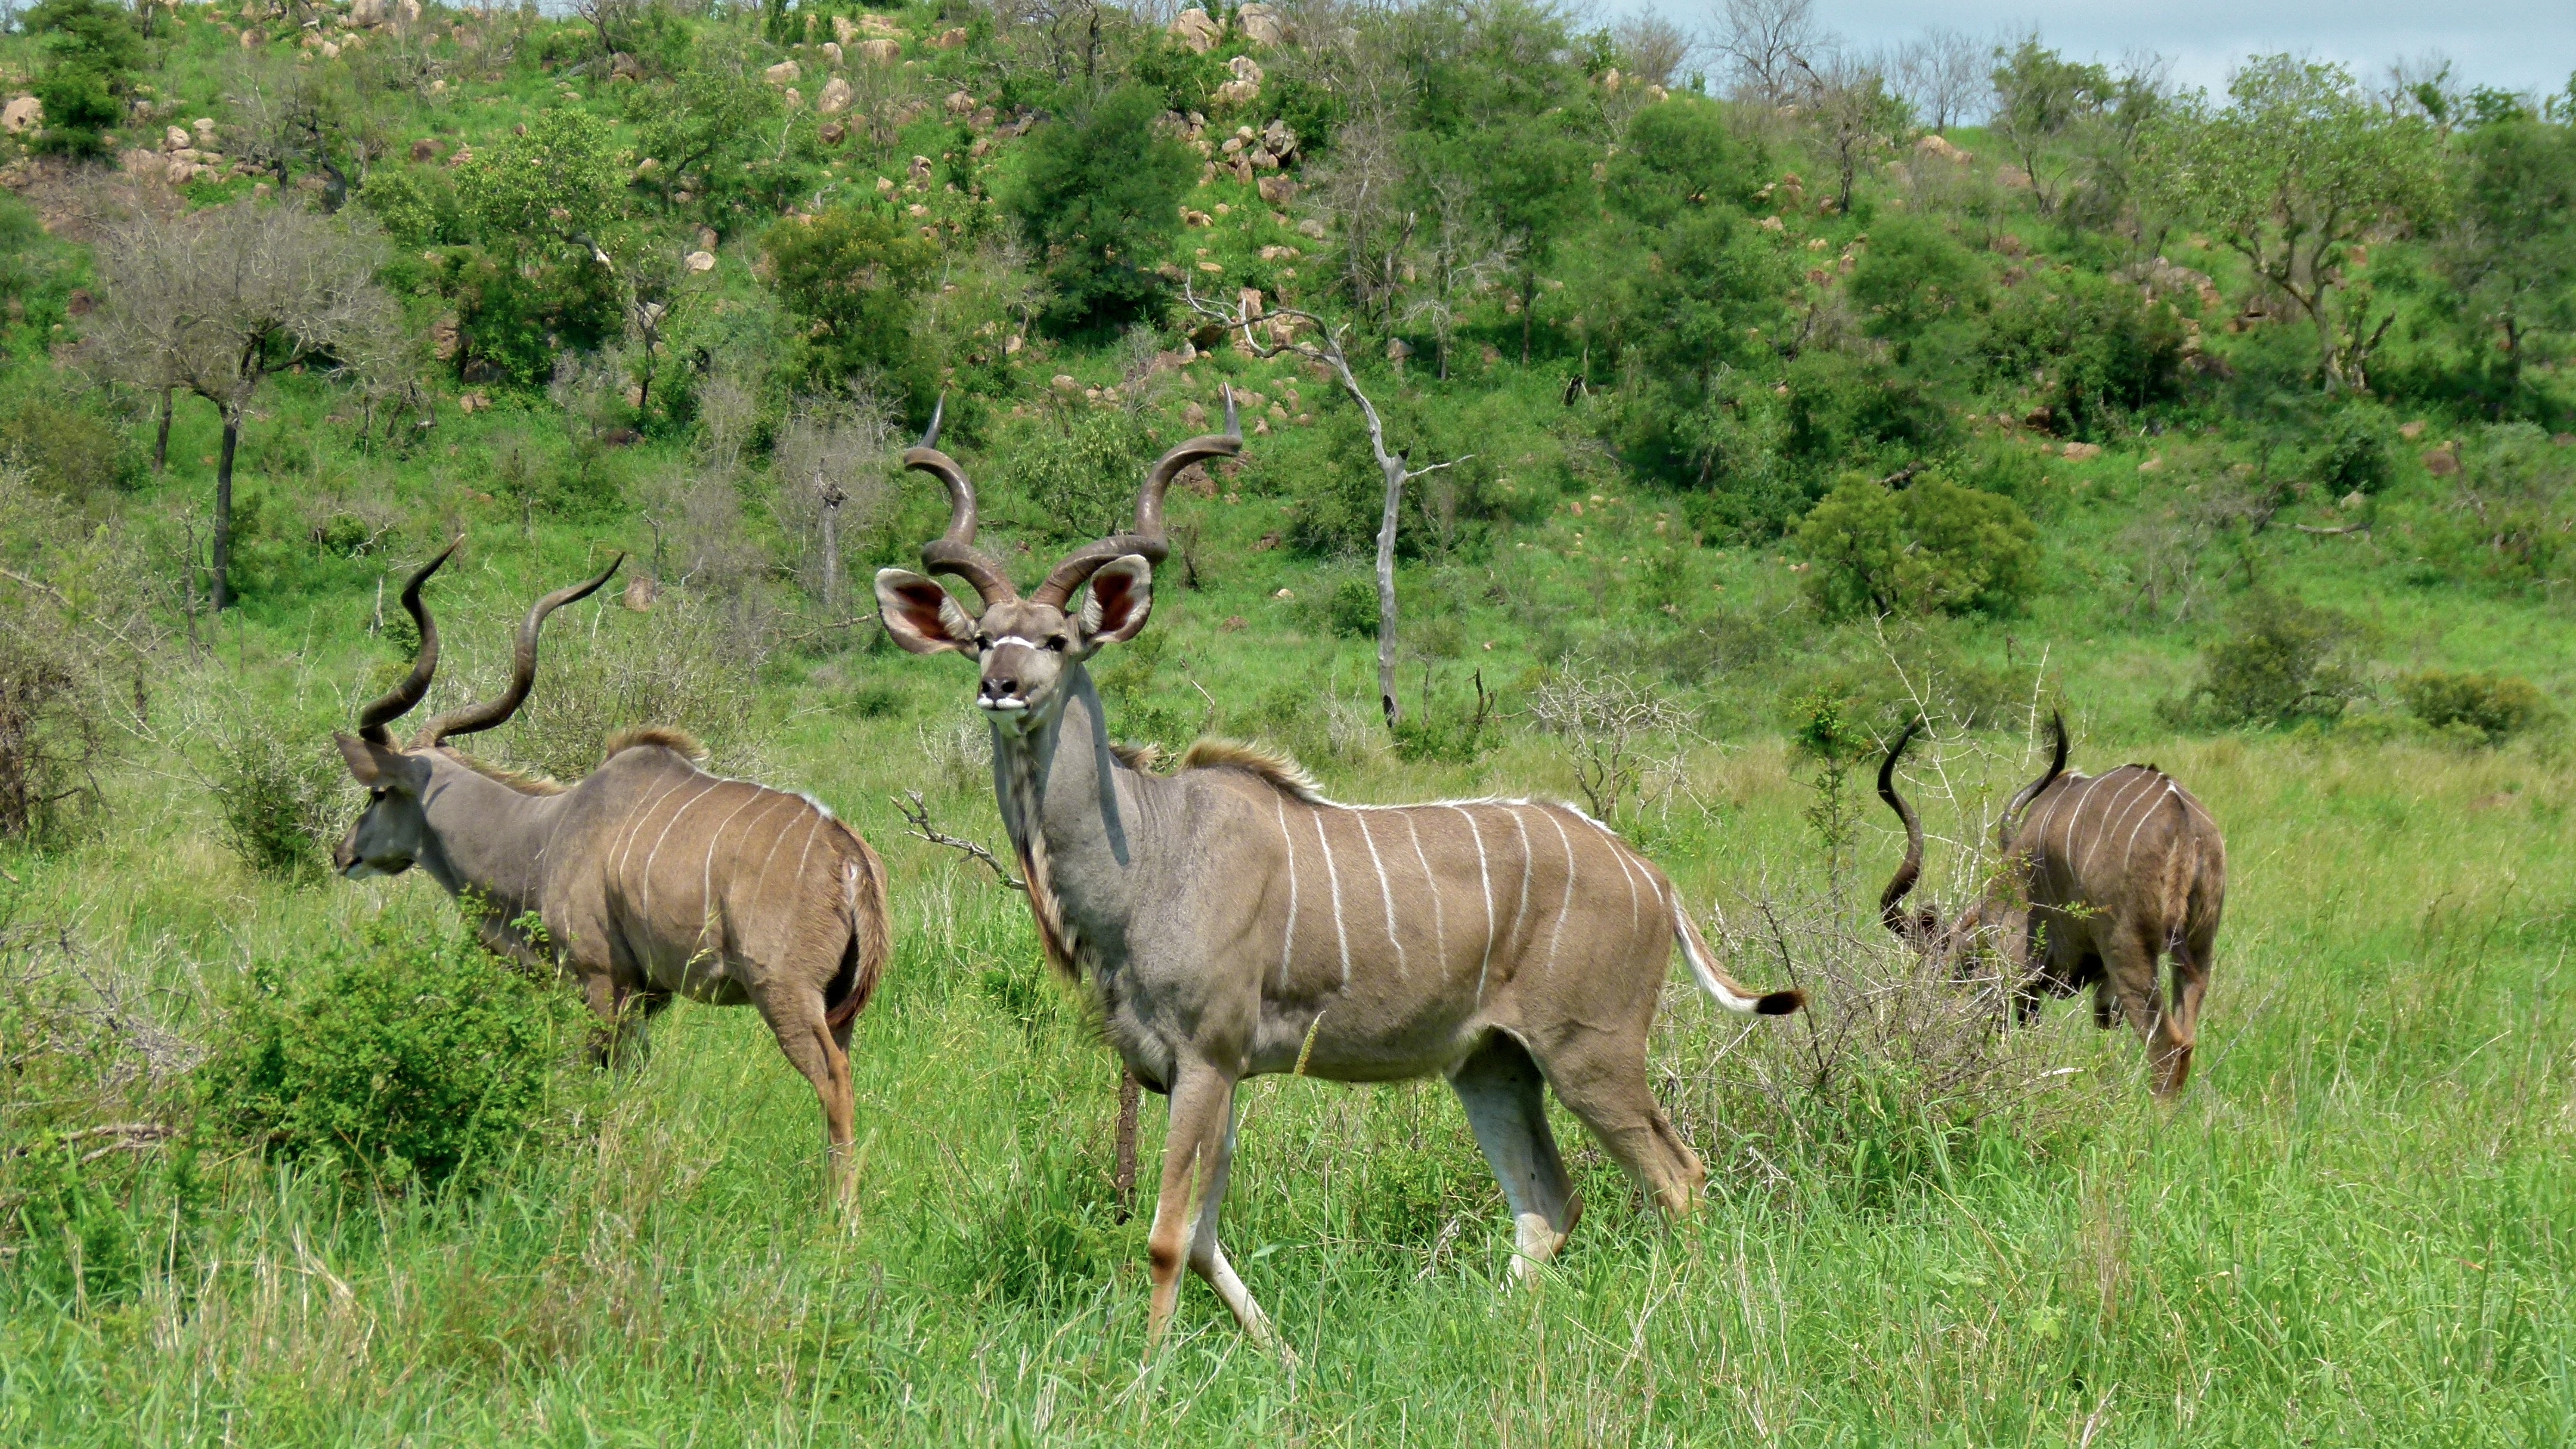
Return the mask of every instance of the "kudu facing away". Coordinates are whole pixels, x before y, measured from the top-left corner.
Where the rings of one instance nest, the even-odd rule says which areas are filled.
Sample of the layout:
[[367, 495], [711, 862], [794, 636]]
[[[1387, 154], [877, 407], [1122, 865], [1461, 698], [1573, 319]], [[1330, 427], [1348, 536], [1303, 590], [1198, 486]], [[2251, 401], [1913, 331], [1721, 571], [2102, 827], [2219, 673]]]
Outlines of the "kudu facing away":
[[[2221, 832], [2200, 801], [2152, 765], [2126, 765], [2096, 778], [2066, 771], [2067, 740], [2062, 718], [2056, 718], [2053, 758], [2046, 772], [2009, 801], [1997, 827], [2002, 868], [1988, 892], [1946, 927], [1930, 907], [1908, 914], [1902, 902], [1920, 877], [1924, 837], [1918, 818], [1896, 789], [1894, 771], [1922, 721], [1911, 723], [1887, 754], [1879, 774], [1878, 792], [1905, 825], [1906, 857], [1881, 896], [1881, 920], [1900, 938], [1964, 966], [1978, 953], [1994, 952], [2012, 973], [2017, 1019], [2034, 1016], [2042, 995], [2067, 996], [2091, 987], [2097, 1024], [2107, 1029], [2122, 1014], [2146, 1044], [2159, 1095], [2177, 1093], [2187, 1080], [2225, 894], [2225, 850]], [[2171, 956], [2170, 995], [2159, 1004], [2158, 962]]]
[[1512, 1207], [1521, 1273], [1556, 1252], [1581, 1211], [1543, 1112], [1544, 1082], [1670, 1213], [1690, 1209], [1706, 1172], [1658, 1108], [1646, 1075], [1646, 1037], [1677, 937], [1700, 985], [1730, 1010], [1776, 1014], [1797, 1010], [1798, 992], [1749, 992], [1721, 972], [1667, 878], [1598, 822], [1560, 803], [1491, 799], [1408, 806], [1345, 806], [1325, 800], [1295, 765], [1241, 745], [1201, 740], [1169, 777], [1133, 770], [1114, 757], [1085, 660], [1107, 644], [1133, 638], [1148, 620], [1152, 564], [1167, 556], [1162, 511], [1167, 484], [1193, 461], [1235, 455], [1242, 443], [1229, 394], [1227, 433], [1182, 441], [1152, 468], [1137, 498], [1135, 528], [1075, 550], [1025, 599], [998, 563], [975, 548], [976, 498], [965, 472], [936, 447], [937, 427], [904, 460], [947, 485], [953, 522], [922, 551], [927, 570], [962, 577], [981, 597], [974, 615], [933, 578], [889, 568], [875, 582], [889, 632], [911, 653], [956, 651], [980, 662], [977, 701], [992, 724], [997, 795], [1049, 962], [1094, 992], [1109, 1040], [1138, 1079], [1170, 1096], [1170, 1125], [1149, 1246], [1153, 1285], [1148, 1338], [1159, 1343], [1173, 1313], [1184, 1261], [1211, 1284], [1252, 1338], [1272, 1342], [1268, 1320], [1221, 1252], [1217, 1229], [1233, 1147], [1235, 1085], [1247, 1075], [1293, 1072], [1354, 1083], [1446, 1075]]
[[[540, 626], [551, 611], [597, 590], [617, 568], [540, 599], [519, 627], [511, 683], [498, 699], [437, 715], [404, 747], [385, 728], [420, 702], [437, 667], [438, 633], [419, 591], [454, 547], [411, 576], [401, 600], [419, 627], [420, 650], [408, 678], [360, 713], [360, 734], [334, 737], [370, 801], [334, 854], [339, 872], [351, 878], [397, 874], [416, 863], [479, 913], [478, 930], [493, 949], [549, 963], [578, 981], [610, 1047], [680, 993], [710, 1004], [753, 1004], [821, 1099], [840, 1193], [854, 1192], [852, 1084], [846, 1055], [850, 1031], [889, 954], [884, 868], [868, 846], [812, 799], [704, 773], [696, 743], [673, 731], [641, 729], [611, 739], [602, 766], [570, 788], [486, 768], [441, 742], [504, 723], [526, 697], [533, 680]], [[517, 923], [533, 913], [544, 925], [535, 941]]]

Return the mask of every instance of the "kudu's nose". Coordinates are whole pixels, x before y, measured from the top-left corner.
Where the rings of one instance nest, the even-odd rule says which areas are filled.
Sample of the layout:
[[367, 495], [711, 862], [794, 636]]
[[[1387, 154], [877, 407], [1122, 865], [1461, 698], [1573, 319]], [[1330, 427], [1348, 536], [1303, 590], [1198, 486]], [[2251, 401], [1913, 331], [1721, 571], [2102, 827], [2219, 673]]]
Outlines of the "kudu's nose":
[[984, 676], [981, 681], [980, 692], [987, 700], [998, 700], [1017, 699], [1020, 694], [1019, 681], [1012, 677], [1004, 676]]

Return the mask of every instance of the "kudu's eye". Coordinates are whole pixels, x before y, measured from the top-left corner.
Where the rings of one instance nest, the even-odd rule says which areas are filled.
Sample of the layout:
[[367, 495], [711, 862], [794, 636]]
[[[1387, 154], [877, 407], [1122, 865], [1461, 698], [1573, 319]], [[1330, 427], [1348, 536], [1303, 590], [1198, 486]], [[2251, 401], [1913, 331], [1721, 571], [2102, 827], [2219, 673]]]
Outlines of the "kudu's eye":
[[1068, 645], [1062, 635], [1049, 637], [1046, 647], [1051, 651], [1062, 653]]

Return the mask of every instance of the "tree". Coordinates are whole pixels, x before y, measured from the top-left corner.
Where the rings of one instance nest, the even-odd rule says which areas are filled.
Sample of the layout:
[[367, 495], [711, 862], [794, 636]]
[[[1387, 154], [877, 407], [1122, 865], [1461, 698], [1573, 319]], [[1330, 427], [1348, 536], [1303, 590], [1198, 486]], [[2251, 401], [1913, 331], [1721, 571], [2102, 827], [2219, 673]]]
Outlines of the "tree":
[[1480, 196], [1491, 227], [1514, 260], [1521, 315], [1521, 362], [1529, 363], [1532, 347], [1533, 310], [1541, 274], [1560, 240], [1595, 204], [1588, 171], [1596, 150], [1574, 134], [1562, 112], [1504, 122], [1473, 143], [1482, 151]]
[[2500, 415], [2521, 390], [2531, 333], [2576, 330], [2576, 131], [2528, 120], [2516, 120], [2472, 130], [2459, 145], [2454, 221], [2433, 247], [2435, 267], [2461, 299], [2465, 315], [2478, 332], [2491, 333], [2502, 358], [2503, 383], [2490, 407]]
[[2100, 65], [2068, 61], [2056, 51], [2043, 47], [2033, 34], [2008, 51], [1998, 47], [1990, 77], [1995, 101], [1989, 129], [2008, 149], [2029, 180], [2041, 215], [2053, 214], [2061, 197], [2054, 174], [2063, 176], [2054, 163], [2064, 141], [2079, 123], [2102, 107], [2115, 89], [2110, 73]]
[[1857, 176], [1863, 163], [1880, 151], [1891, 148], [1909, 120], [1906, 104], [1889, 90], [1884, 73], [1874, 61], [1834, 54], [1814, 63], [1800, 62], [1806, 85], [1800, 101], [1813, 134], [1836, 168], [1838, 184], [1837, 209], [1847, 214], [1851, 208]]
[[874, 374], [894, 379], [907, 391], [920, 392], [928, 380], [913, 376], [916, 357], [915, 297], [938, 260], [937, 248], [878, 204], [833, 209], [818, 216], [780, 220], [765, 233], [761, 242], [774, 270], [773, 285], [784, 307], [806, 323], [806, 375], [811, 382], [829, 388], [850, 377]]
[[1899, 49], [1893, 69], [1895, 87], [1917, 117], [1935, 132], [1966, 124], [1980, 114], [1991, 95], [1990, 64], [1985, 47], [1961, 31], [1937, 27]]
[[1869, 314], [1863, 328], [1871, 335], [1893, 341], [1900, 365], [1909, 359], [1911, 344], [1923, 331], [1945, 317], [1968, 310], [1982, 299], [1985, 279], [1976, 261], [1939, 223], [1925, 218], [1888, 218], [1877, 227], [1849, 281], [1847, 294]]
[[46, 0], [25, 13], [23, 21], [27, 34], [39, 36], [48, 64], [35, 89], [48, 125], [37, 141], [39, 148], [79, 156], [99, 156], [109, 149], [105, 133], [123, 118], [125, 96], [144, 57], [143, 40], [129, 13], [105, 0]]
[[2195, 216], [2247, 262], [2257, 277], [2291, 299], [2315, 326], [2323, 386], [2331, 392], [2367, 390], [2367, 361], [2394, 316], [2375, 309], [2368, 287], [2348, 287], [2346, 250], [2382, 231], [2437, 219], [2447, 204], [2435, 136], [2420, 120], [2388, 118], [2364, 98], [2343, 68], [2281, 55], [2254, 60], [2231, 77], [2228, 106], [2212, 107], [2203, 93], [2187, 97], [2151, 132], [2141, 171], [2146, 192], [2173, 210]]
[[399, 365], [399, 310], [375, 279], [382, 248], [374, 237], [292, 204], [265, 205], [244, 201], [168, 219], [136, 217], [113, 224], [96, 251], [105, 304], [92, 320], [88, 345], [105, 372], [132, 385], [155, 390], [184, 389], [216, 406], [223, 422], [213, 521], [212, 584], [218, 611], [230, 601], [233, 472], [243, 419], [262, 382], [280, 368], [311, 363], [358, 375], [390, 372]]
[[1900, 489], [1854, 476], [1815, 506], [1799, 529], [1798, 542], [1813, 563], [1807, 586], [1817, 605], [1830, 615], [1908, 615], [2006, 610], [2021, 601], [2036, 580], [2036, 529], [2024, 511], [2010, 499], [1959, 486], [1931, 473]]
[[1828, 45], [1829, 37], [1814, 19], [1812, 0], [1724, 0], [1712, 45], [1733, 71], [1734, 91], [1739, 97], [1774, 106], [1784, 104], [1800, 86], [1805, 60]]
[[1092, 325], [1134, 315], [1164, 285], [1153, 269], [1165, 260], [1179, 227], [1178, 205], [1198, 169], [1198, 158], [1162, 124], [1161, 99], [1146, 87], [1128, 84], [1103, 96], [1082, 116], [1052, 120], [1030, 133], [1022, 176], [1006, 197], [1056, 289], [1059, 319], [1074, 325]]
[[495, 249], [514, 253], [525, 241], [548, 239], [586, 254], [602, 265], [615, 265], [608, 247], [625, 212], [628, 153], [618, 144], [612, 122], [568, 105], [542, 113], [523, 133], [500, 137], [459, 169], [457, 190], [461, 207]]

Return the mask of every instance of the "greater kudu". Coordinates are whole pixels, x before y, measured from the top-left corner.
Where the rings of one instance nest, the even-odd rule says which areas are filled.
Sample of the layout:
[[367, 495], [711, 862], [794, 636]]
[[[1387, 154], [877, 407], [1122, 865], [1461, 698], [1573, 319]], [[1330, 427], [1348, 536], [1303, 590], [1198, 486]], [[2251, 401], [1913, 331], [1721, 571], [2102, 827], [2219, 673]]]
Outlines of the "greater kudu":
[[[2097, 778], [2066, 771], [2067, 739], [2062, 717], [2053, 718], [2054, 750], [2048, 770], [2009, 800], [1996, 829], [2001, 868], [1989, 889], [1946, 927], [1930, 906], [1909, 914], [1902, 903], [1921, 875], [1924, 836], [1918, 818], [1896, 789], [1895, 768], [1923, 722], [1911, 723], [1883, 759], [1878, 792], [1904, 824], [1907, 854], [1881, 896], [1881, 921], [1902, 939], [1968, 970], [1982, 957], [2006, 963], [2019, 1021], [2035, 1015], [2043, 994], [2064, 997], [2091, 987], [2097, 1024], [2106, 1028], [2123, 1015], [2147, 1046], [2158, 1095], [2177, 1093], [2187, 1080], [2225, 896], [2225, 846], [2217, 824], [2195, 797], [2152, 765], [2125, 765]], [[2159, 1003], [2159, 959], [2171, 957], [2170, 995]]]
[[[623, 1038], [641, 1046], [640, 1023], [680, 993], [709, 1004], [753, 1004], [820, 1098], [840, 1193], [856, 1189], [850, 1152], [855, 1110], [847, 1053], [849, 1033], [889, 954], [884, 868], [867, 844], [813, 799], [704, 773], [697, 744], [675, 730], [633, 730], [609, 740], [602, 766], [570, 788], [497, 770], [473, 761], [442, 741], [503, 724], [524, 700], [534, 679], [539, 631], [548, 613], [599, 588], [617, 568], [538, 600], [518, 629], [512, 680], [499, 698], [437, 715], [404, 747], [385, 728], [420, 702], [438, 664], [438, 631], [419, 591], [454, 547], [411, 576], [401, 600], [419, 627], [420, 650], [407, 678], [359, 714], [360, 734], [334, 736], [370, 802], [337, 849], [335, 863], [348, 878], [398, 874], [417, 862], [472, 911], [491, 948], [551, 965], [576, 980], [601, 1024], [604, 1051]], [[531, 915], [544, 927], [540, 938], [521, 925]]]
[[953, 521], [922, 553], [926, 569], [963, 578], [981, 598], [974, 614], [932, 577], [888, 568], [875, 583], [890, 634], [911, 653], [960, 652], [980, 662], [977, 702], [992, 724], [996, 792], [1048, 960], [1094, 993], [1108, 1039], [1138, 1079], [1170, 1097], [1170, 1125], [1149, 1245], [1153, 1284], [1148, 1338], [1159, 1343], [1174, 1310], [1184, 1261], [1212, 1285], [1253, 1339], [1273, 1342], [1268, 1319], [1227, 1262], [1216, 1232], [1233, 1148], [1235, 1087], [1244, 1076], [1289, 1072], [1354, 1083], [1446, 1075], [1510, 1202], [1522, 1275], [1560, 1248], [1581, 1210], [1544, 1116], [1544, 1082], [1671, 1214], [1691, 1208], [1706, 1171], [1657, 1106], [1646, 1077], [1647, 1034], [1677, 939], [1699, 984], [1729, 1010], [1778, 1015], [1798, 1009], [1799, 992], [1753, 993], [1727, 977], [1698, 934], [1679, 891], [1608, 828], [1568, 805], [1511, 798], [1354, 807], [1328, 801], [1293, 763], [1240, 744], [1200, 740], [1169, 777], [1133, 769], [1114, 755], [1085, 661], [1105, 645], [1133, 638], [1148, 620], [1152, 564], [1165, 558], [1164, 491], [1190, 463], [1237, 454], [1242, 439], [1229, 392], [1226, 433], [1184, 440], [1151, 468], [1137, 499], [1134, 529], [1076, 549], [1023, 599], [1002, 567], [975, 547], [977, 500], [965, 472], [936, 446], [938, 423], [904, 461], [947, 485]]

